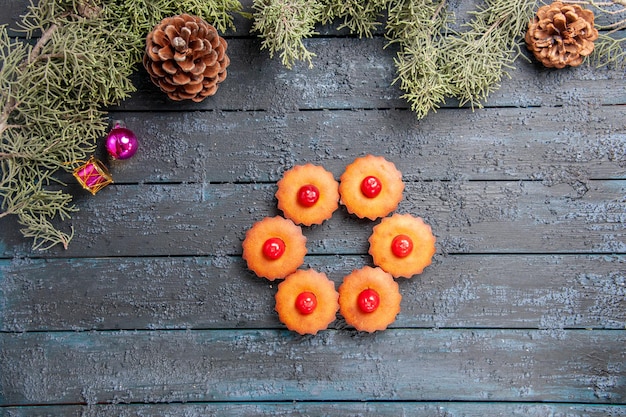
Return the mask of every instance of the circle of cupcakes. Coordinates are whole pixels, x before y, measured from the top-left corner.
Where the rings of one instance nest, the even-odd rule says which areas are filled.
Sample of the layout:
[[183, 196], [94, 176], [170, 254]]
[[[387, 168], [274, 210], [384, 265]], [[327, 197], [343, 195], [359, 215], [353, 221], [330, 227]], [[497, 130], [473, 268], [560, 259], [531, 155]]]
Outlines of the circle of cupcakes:
[[275, 308], [278, 313], [280, 321], [290, 330], [295, 331], [300, 334], [315, 334], [321, 330], [327, 329], [329, 324], [333, 322], [339, 309], [338, 299], [339, 295], [335, 289], [335, 284], [323, 273], [308, 268], [308, 270], [299, 270], [289, 275], [278, 286], [278, 290], [275, 296], [276, 303]]
[[360, 331], [372, 332], [386, 329], [395, 319], [400, 310], [401, 296], [398, 285], [391, 275], [380, 268], [366, 266], [346, 276], [339, 288], [339, 298], [340, 312], [348, 324]]
[[366, 218], [373, 220], [387, 215], [396, 209], [402, 198], [404, 187], [401, 173], [393, 163], [380, 156], [367, 155], [356, 159], [348, 165], [340, 178], [339, 190], [341, 201], [346, 207], [349, 213], [354, 214], [360, 218]]
[[247, 263], [249, 269], [259, 276], [272, 281], [278, 278], [283, 278], [292, 273], [304, 263], [304, 257], [307, 252], [306, 245], [306, 238], [303, 234], [301, 227], [295, 224], [290, 220], [276, 215], [276, 217], [267, 217], [255, 223], [247, 232], [242, 244], [243, 252], [242, 257]]
[[286, 217], [292, 220], [297, 224], [308, 226], [315, 224], [320, 224], [331, 217], [333, 212], [338, 208], [339, 194], [338, 189], [339, 185], [331, 173], [322, 167], [310, 164], [296, 166], [284, 173], [282, 178], [277, 183], [278, 189], [275, 195], [278, 201], [278, 207]]
[[396, 214], [382, 219], [379, 224], [375, 226], [369, 239], [370, 246], [369, 252], [373, 259], [374, 264], [378, 266], [396, 278], [400, 277], [409, 278], [414, 275], [422, 273], [425, 267], [431, 264], [432, 257], [435, 253], [435, 243], [436, 239], [432, 233], [431, 227], [425, 223], [422, 218], [413, 216], [409, 214]]

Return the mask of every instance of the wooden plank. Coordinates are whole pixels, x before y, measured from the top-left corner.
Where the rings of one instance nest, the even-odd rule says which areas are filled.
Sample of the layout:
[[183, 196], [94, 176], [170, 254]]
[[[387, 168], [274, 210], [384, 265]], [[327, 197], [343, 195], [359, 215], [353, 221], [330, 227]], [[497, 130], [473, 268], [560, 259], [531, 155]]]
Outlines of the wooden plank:
[[[338, 178], [347, 164], [357, 156], [367, 153], [381, 154], [393, 161], [403, 173], [406, 180], [505, 180], [526, 179], [541, 180], [548, 184], [564, 182], [583, 187], [588, 179], [626, 178], [626, 127], [615, 125], [607, 132], [607, 122], [624, 116], [620, 107], [604, 107], [589, 112], [586, 116], [574, 114], [569, 118], [562, 115], [563, 109], [493, 109], [478, 113], [468, 111], [442, 111], [417, 124], [410, 113], [405, 111], [315, 112], [302, 112], [275, 117], [262, 113], [223, 112], [162, 113], [116, 113], [113, 117], [122, 119], [141, 137], [140, 151], [132, 160], [111, 162], [111, 170], [117, 183], [158, 182], [240, 182], [277, 181], [284, 170], [295, 164], [310, 162], [323, 165]], [[68, 174], [63, 179], [66, 183], [75, 185], [75, 180]], [[81, 190], [75, 186], [68, 189], [81, 196]]]
[[[354, 109], [409, 108], [407, 102], [401, 98], [403, 92], [393, 82], [398, 75], [394, 65], [395, 47], [385, 48], [387, 41], [382, 38], [318, 38], [305, 40], [305, 46], [317, 55], [311, 68], [305, 63], [297, 63], [292, 70], [285, 68], [278, 59], [270, 59], [267, 52], [260, 49], [262, 41], [254, 39], [229, 39], [228, 53], [231, 60], [227, 78], [222, 84], [217, 94], [199, 104], [190, 102], [171, 102], [158, 88], [151, 84], [145, 70], [140, 69], [134, 79], [139, 92], [115, 108], [126, 110], [171, 110], [175, 108], [186, 111], [214, 109], [263, 110], [274, 113], [292, 112], [301, 109]], [[556, 106], [573, 108], [583, 103], [591, 106], [626, 103], [626, 91], [623, 80], [623, 71], [606, 68], [597, 69], [586, 65], [566, 71], [547, 70], [536, 63], [518, 59], [513, 70], [502, 81], [500, 86], [484, 104], [489, 107], [501, 107]], [[449, 98], [443, 107], [458, 108], [458, 101]]]
[[327, 331], [315, 337], [303, 337], [286, 332], [266, 330], [217, 331], [79, 332], [0, 334], [0, 405], [14, 405], [67, 403], [161, 403], [199, 401], [360, 401], [364, 400], [397, 401], [531, 401], [626, 404], [626, 331], [565, 331], [557, 336], [537, 330], [390, 330], [372, 335], [363, 335], [348, 331]]
[[[584, 183], [545, 185], [539, 182], [439, 181], [433, 182], [407, 182], [405, 196], [397, 211], [423, 217], [433, 228], [439, 253], [626, 253], [626, 221], [626, 181], [591, 181]], [[241, 253], [241, 241], [253, 222], [266, 216], [277, 215], [274, 184], [189, 184], [185, 185], [147, 185], [109, 186], [95, 197], [84, 195], [84, 200], [79, 201], [81, 211], [75, 214], [72, 221], [76, 234], [68, 250], [56, 248], [45, 253], [46, 257], [209, 255]], [[342, 208], [322, 225], [305, 229], [309, 254], [366, 254], [373, 222], [357, 219]], [[4, 257], [22, 253], [34, 254], [17, 231], [17, 226], [5, 218], [0, 221], [3, 232], [0, 245]]]
[[[302, 63], [289, 71], [260, 48], [260, 40], [249, 33], [251, 21], [237, 18], [238, 33], [227, 32], [232, 63], [220, 93], [200, 104], [171, 102], [151, 84], [142, 68], [134, 77], [140, 91], [111, 111], [111, 119], [122, 119], [141, 136], [141, 151], [133, 160], [110, 164], [116, 183], [92, 198], [65, 176], [81, 210], [70, 223], [77, 232], [69, 251], [32, 252], [20, 234], [14, 218], [0, 219], [0, 414], [13, 416], [52, 415], [355, 415], [478, 416], [491, 415], [626, 416], [626, 237], [626, 130], [623, 119], [626, 91], [622, 71], [581, 67], [560, 72], [521, 61], [481, 110], [458, 109], [452, 99], [439, 112], [417, 122], [394, 85], [393, 48], [382, 50], [386, 40], [345, 37], [330, 25], [306, 43], [317, 55], [312, 70]], [[438, 237], [438, 252], [431, 267], [414, 280], [400, 280], [403, 308], [391, 330], [368, 336], [349, 329], [340, 319], [318, 337], [302, 337], [284, 330], [272, 308], [276, 285], [253, 276], [240, 258], [240, 244], [246, 229], [263, 216], [278, 214], [274, 200], [275, 182], [286, 168], [305, 161], [323, 164], [338, 178], [347, 163], [365, 153], [384, 154], [406, 174], [407, 194], [399, 210], [425, 216]], [[342, 209], [326, 225], [306, 229], [310, 252], [305, 265], [327, 272], [338, 285], [347, 272], [370, 262], [366, 241], [373, 223], [356, 220]], [[7, 0], [0, 21], [15, 21], [27, 0]], [[476, 1], [452, 2], [462, 20]]]
[[[562, 108], [518, 109], [488, 109], [478, 112], [467, 110], [442, 110], [417, 123], [410, 111], [343, 111], [299, 112], [276, 116], [264, 112], [112, 113], [110, 118], [123, 120], [140, 137], [140, 149], [133, 159], [110, 164], [116, 182], [241, 182], [276, 181], [291, 165], [309, 162], [323, 165], [338, 177], [355, 157], [368, 153], [385, 156], [395, 162], [407, 180], [442, 180], [457, 179], [480, 180], [542, 180], [546, 182], [584, 182], [590, 179], [626, 179], [626, 127], [621, 121], [624, 111], [619, 105], [585, 110], [582, 106], [573, 112]], [[68, 176], [65, 181], [71, 184], [73, 179]]]
[[[274, 310], [276, 284], [258, 278], [247, 270], [244, 262], [238, 257], [221, 256], [208, 258], [126, 258], [0, 261], [0, 331], [14, 332], [75, 330], [156, 329], [283, 328]], [[399, 280], [402, 297], [402, 310], [392, 328], [533, 328], [549, 330], [556, 334], [567, 328], [626, 329], [626, 256], [489, 256], [471, 255], [438, 257], [425, 273], [410, 280]], [[309, 256], [304, 267], [324, 271], [339, 287], [345, 275], [355, 269], [372, 263], [368, 256]], [[339, 329], [347, 327], [340, 316], [331, 328]]]
[[483, 417], [487, 416], [528, 417], [562, 416], [573, 417], [615, 417], [626, 416], [626, 407], [610, 405], [518, 403], [467, 402], [305, 402], [273, 403], [269, 402], [253, 403], [152, 404], [112, 405], [37, 406], [8, 407], [4, 409], [9, 417], [88, 417], [105, 415], [123, 417], [137, 417], [149, 415], [158, 415], [164, 417], [184, 416], [189, 417], [270, 417], [309, 416], [324, 417], [340, 415], [346, 417], [393, 417], [409, 415], [415, 417]]

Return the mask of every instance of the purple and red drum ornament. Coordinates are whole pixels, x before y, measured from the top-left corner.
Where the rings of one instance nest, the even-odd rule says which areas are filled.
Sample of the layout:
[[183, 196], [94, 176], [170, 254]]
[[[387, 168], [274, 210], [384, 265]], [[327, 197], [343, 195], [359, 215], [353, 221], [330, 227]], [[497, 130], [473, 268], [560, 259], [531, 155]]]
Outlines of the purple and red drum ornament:
[[100, 190], [113, 182], [113, 180], [105, 165], [99, 160], [92, 156], [87, 162], [74, 170], [73, 174], [83, 188], [89, 191], [93, 196]]

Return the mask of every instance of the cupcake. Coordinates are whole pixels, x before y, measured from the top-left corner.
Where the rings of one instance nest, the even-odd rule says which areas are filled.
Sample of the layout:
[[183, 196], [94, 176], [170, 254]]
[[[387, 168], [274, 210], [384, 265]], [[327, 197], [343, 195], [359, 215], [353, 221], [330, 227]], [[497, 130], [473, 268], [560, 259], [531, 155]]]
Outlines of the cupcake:
[[287, 328], [300, 334], [315, 334], [321, 330], [327, 329], [329, 324], [333, 322], [339, 309], [338, 298], [339, 296], [332, 281], [323, 273], [309, 269], [307, 270], [298, 270], [288, 276], [278, 286], [278, 290], [275, 296], [276, 304], [275, 308], [278, 313], [280, 321], [287, 326]]
[[396, 278], [400, 277], [409, 278], [416, 274], [420, 274], [426, 266], [430, 265], [435, 251], [435, 238], [429, 225], [425, 224], [422, 218], [413, 216], [409, 214], [395, 214], [390, 217], [382, 219], [380, 223], [374, 227], [369, 240], [370, 245], [369, 252], [373, 259], [374, 264], [378, 266]]
[[338, 184], [333, 175], [322, 167], [310, 164], [296, 166], [285, 172], [277, 184], [278, 189], [275, 195], [278, 201], [278, 207], [286, 217], [298, 224], [309, 226], [315, 224], [320, 224], [331, 217], [333, 212], [338, 208], [339, 195]]
[[360, 331], [372, 332], [386, 329], [395, 319], [400, 310], [401, 296], [398, 285], [390, 274], [379, 268], [365, 267], [355, 271], [345, 277], [339, 288], [339, 298], [340, 312], [348, 324]]
[[396, 209], [402, 198], [404, 187], [401, 172], [397, 170], [394, 164], [382, 157], [369, 155], [358, 158], [346, 167], [345, 172], [341, 175], [339, 189], [341, 203], [345, 205], [349, 213], [354, 214], [360, 218], [366, 218], [373, 220], [387, 215]]
[[306, 251], [306, 238], [303, 234], [301, 228], [288, 219], [278, 216], [268, 217], [255, 223], [247, 232], [242, 244], [243, 252], [242, 258], [247, 262], [247, 267], [260, 277], [264, 277], [272, 281], [278, 278], [283, 278], [292, 273], [303, 264]]

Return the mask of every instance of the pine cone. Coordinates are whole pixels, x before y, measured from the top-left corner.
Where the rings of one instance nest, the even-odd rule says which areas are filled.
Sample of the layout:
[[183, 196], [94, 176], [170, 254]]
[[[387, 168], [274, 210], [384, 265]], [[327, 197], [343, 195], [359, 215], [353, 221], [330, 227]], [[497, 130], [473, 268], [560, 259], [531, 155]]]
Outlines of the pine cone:
[[594, 15], [592, 11], [584, 9], [576, 4], [566, 4], [558, 1], [549, 5], [543, 6], [538, 9], [536, 17], [530, 22], [525, 38], [527, 47], [545, 67], [562, 68], [566, 66], [577, 66], [581, 64], [584, 57], [590, 54], [594, 48], [593, 42], [598, 38], [598, 32], [594, 25]]
[[226, 53], [227, 47], [227, 42], [219, 36], [215, 28], [197, 16], [183, 14], [163, 19], [146, 37], [146, 47], [143, 63], [153, 83], [160, 87], [171, 99], [177, 101], [188, 99], [198, 102], [216, 93], [218, 86], [227, 76], [226, 68], [231, 63]]

